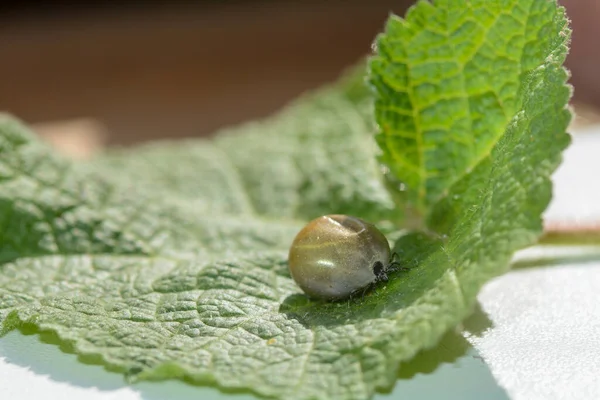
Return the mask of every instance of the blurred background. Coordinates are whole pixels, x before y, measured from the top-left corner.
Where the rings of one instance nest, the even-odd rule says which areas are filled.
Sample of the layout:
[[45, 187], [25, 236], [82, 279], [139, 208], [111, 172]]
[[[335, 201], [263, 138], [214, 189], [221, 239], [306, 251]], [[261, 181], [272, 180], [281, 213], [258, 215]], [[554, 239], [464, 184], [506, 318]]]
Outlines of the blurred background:
[[[369, 52], [371, 44], [390, 12], [401, 14], [414, 2], [406, 0], [250, 1], [165, 1], [139, 1], [67, 3], [22, 1], [0, 6], [0, 110], [7, 111], [32, 124], [51, 141], [61, 142], [83, 153], [104, 145], [129, 145], [153, 139], [204, 136], [221, 127], [269, 115], [303, 92], [335, 79], [341, 71]], [[572, 21], [573, 43], [568, 62], [575, 91], [574, 102], [583, 122], [598, 121], [596, 109], [600, 108], [600, 54], [598, 50], [600, 10], [600, 0], [562, 0]]]

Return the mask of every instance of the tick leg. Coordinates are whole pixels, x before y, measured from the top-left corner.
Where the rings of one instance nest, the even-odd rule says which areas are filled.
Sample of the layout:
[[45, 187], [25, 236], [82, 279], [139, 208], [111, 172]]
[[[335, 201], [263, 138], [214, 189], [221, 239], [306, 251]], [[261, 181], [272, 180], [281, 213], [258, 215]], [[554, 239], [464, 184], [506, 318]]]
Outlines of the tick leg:
[[361, 302], [364, 301], [365, 294], [369, 291], [370, 288], [371, 290], [371, 285], [368, 285], [364, 287], [361, 291], [362, 292], [361, 295]]
[[360, 293], [361, 295], [361, 301], [365, 301], [364, 300], [366, 293], [375, 288], [375, 283], [379, 281], [378, 280], [377, 278], [375, 281], [369, 284], [363, 288], [355, 290], [350, 294], [350, 298], [353, 299]]
[[410, 269], [406, 267], [402, 267], [400, 263], [396, 261], [393, 261], [388, 265], [387, 270], [388, 272], [403, 271], [405, 272], [410, 270]]
[[369, 285], [368, 285], [362, 290], [361, 301], [364, 301], [365, 294], [366, 294], [369, 288]]

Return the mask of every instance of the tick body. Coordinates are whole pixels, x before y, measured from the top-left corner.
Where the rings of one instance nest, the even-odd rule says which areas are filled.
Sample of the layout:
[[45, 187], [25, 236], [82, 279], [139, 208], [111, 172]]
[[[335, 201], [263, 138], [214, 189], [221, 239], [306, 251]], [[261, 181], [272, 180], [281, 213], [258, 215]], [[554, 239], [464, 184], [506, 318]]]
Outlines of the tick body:
[[386, 272], [391, 264], [390, 249], [387, 239], [375, 226], [355, 217], [343, 215], [326, 215], [309, 222], [297, 235], [292, 244], [289, 254], [289, 266], [292, 277], [305, 293], [312, 297], [330, 300], [338, 300], [343, 299], [379, 280], [387, 280]]

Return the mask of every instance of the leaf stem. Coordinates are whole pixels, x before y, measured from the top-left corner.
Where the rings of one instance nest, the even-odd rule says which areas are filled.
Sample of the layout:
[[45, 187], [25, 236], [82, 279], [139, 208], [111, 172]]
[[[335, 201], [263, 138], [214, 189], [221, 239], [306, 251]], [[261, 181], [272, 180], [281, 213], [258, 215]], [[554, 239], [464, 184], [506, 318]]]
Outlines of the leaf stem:
[[543, 235], [539, 239], [538, 244], [569, 245], [600, 245], [600, 222], [595, 222], [591, 223], [587, 222], [585, 223], [547, 223], [545, 227]]

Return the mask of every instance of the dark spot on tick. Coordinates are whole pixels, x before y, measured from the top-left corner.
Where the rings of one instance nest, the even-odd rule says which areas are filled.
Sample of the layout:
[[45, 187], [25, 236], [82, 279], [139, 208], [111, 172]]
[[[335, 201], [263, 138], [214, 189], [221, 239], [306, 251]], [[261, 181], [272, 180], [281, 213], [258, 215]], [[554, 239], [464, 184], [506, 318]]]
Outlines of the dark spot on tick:
[[382, 262], [378, 261], [376, 261], [373, 265], [373, 272], [377, 279], [387, 278], [387, 277], [384, 270], [384, 266]]

